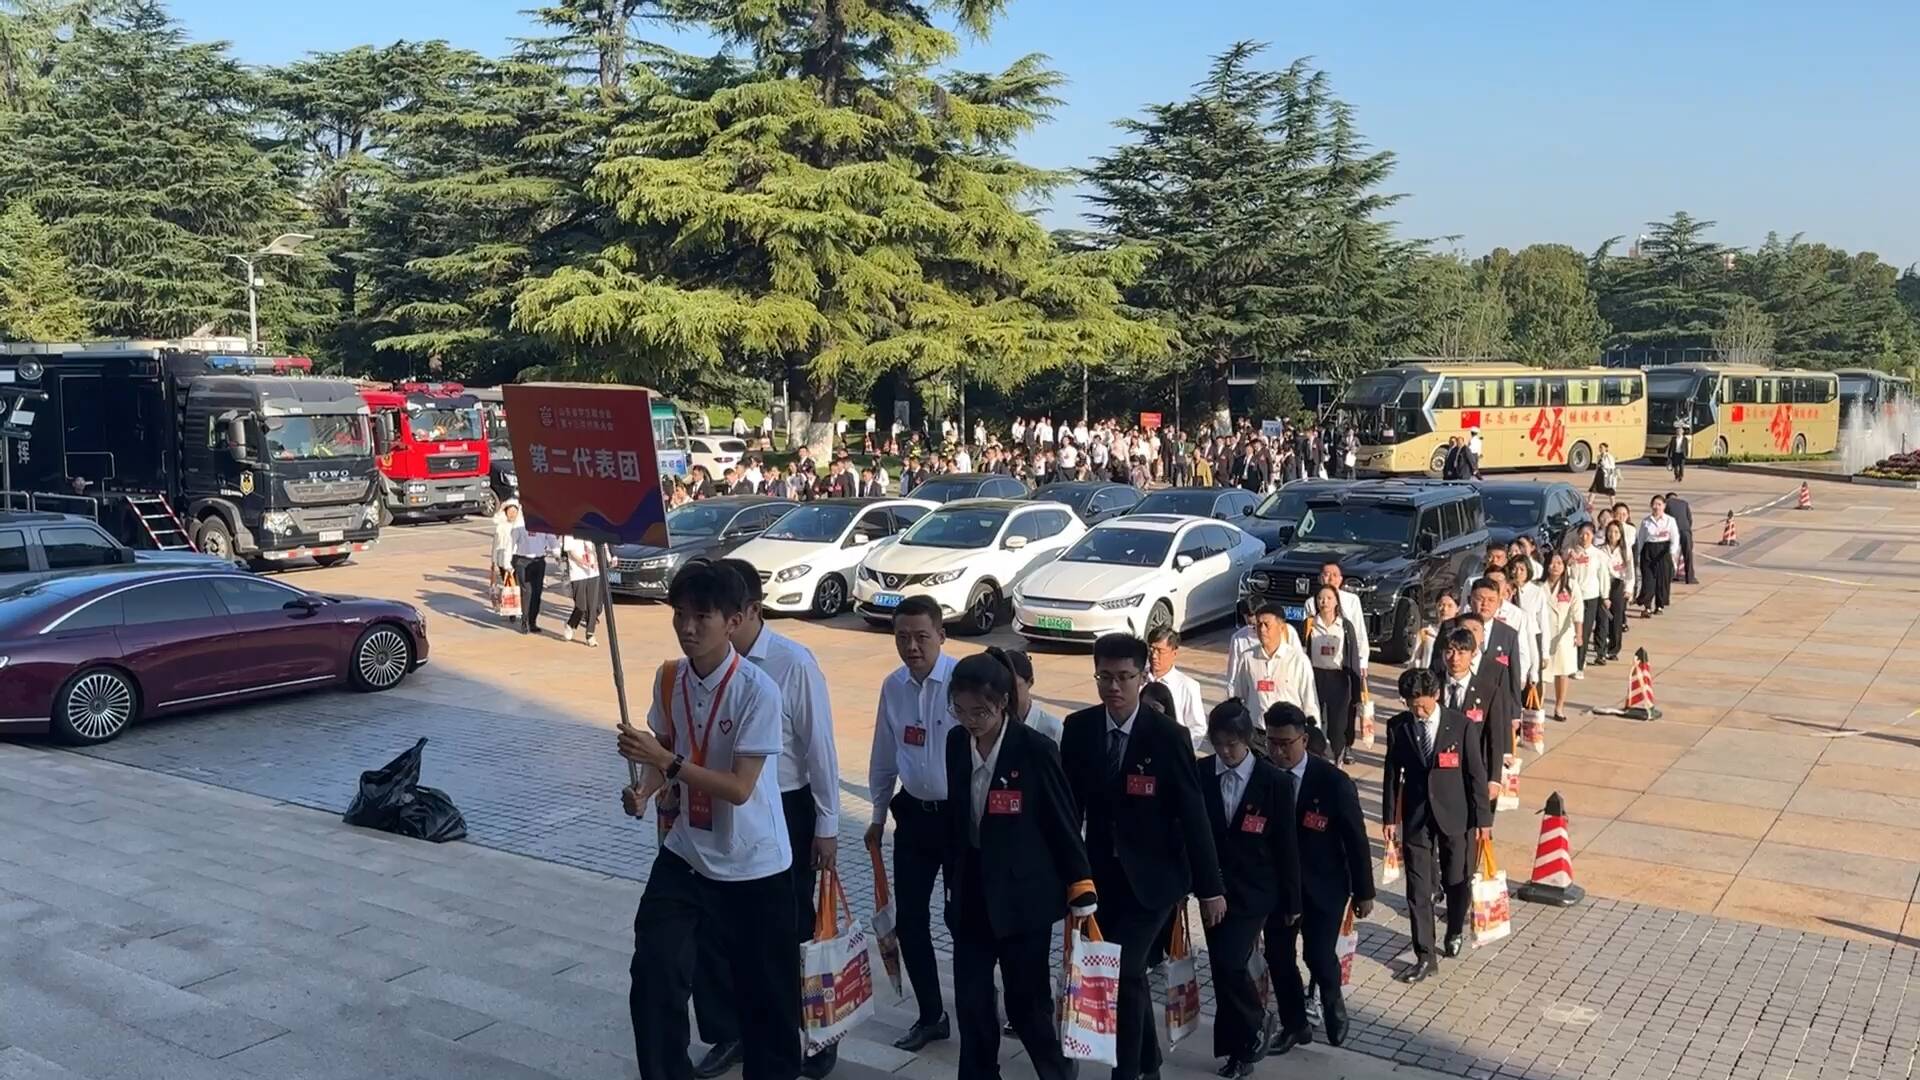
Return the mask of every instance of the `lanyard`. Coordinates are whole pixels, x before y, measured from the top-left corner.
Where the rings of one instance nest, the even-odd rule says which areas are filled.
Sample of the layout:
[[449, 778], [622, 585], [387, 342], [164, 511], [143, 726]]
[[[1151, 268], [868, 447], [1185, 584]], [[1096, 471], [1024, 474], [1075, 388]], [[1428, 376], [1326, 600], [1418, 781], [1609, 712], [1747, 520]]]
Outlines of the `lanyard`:
[[694, 712], [688, 687], [691, 678], [683, 678], [681, 684], [681, 694], [689, 728], [691, 759], [694, 764], [704, 767], [713, 727], [727, 688], [740, 663], [740, 655], [735, 651], [731, 662], [714, 694], [706, 724], [701, 733], [696, 737], [693, 727]]

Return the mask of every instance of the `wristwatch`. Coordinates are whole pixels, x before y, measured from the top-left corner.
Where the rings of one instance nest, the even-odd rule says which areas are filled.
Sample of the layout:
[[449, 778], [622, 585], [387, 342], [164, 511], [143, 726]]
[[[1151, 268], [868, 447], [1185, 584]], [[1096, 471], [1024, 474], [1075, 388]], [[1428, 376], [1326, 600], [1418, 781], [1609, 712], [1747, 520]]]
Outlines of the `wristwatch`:
[[676, 754], [673, 761], [664, 771], [665, 777], [670, 780], [676, 779], [685, 761], [685, 756], [682, 754]]

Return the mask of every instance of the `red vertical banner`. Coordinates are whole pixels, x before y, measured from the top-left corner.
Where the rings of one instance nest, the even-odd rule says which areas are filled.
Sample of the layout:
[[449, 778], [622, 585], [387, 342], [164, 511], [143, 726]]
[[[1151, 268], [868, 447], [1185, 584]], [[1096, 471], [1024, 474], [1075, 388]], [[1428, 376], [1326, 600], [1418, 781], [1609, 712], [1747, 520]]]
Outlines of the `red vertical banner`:
[[510, 435], [523, 513], [529, 529], [605, 543], [667, 544], [664, 503], [651, 419], [652, 393], [644, 388], [601, 384], [532, 383], [503, 386], [504, 403], [513, 420]]

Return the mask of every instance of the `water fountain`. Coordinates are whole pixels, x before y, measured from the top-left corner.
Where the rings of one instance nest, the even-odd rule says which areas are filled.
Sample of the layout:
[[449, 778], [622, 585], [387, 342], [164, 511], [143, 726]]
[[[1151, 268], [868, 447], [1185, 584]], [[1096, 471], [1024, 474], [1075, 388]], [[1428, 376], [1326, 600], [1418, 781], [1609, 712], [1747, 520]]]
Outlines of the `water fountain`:
[[1847, 473], [1869, 480], [1876, 479], [1920, 483], [1920, 405], [1908, 400], [1881, 412], [1872, 426], [1868, 428], [1863, 410], [1855, 410], [1849, 415], [1840, 435], [1839, 444], [1840, 457]]

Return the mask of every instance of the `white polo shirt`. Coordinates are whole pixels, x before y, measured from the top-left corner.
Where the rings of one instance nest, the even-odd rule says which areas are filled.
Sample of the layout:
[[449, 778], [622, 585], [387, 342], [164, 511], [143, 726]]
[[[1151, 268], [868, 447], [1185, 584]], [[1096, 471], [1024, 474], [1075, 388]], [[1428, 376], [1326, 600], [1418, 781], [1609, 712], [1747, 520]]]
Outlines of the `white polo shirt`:
[[[732, 772], [736, 757], [777, 758], [781, 751], [781, 693], [767, 674], [729, 648], [725, 659], [705, 678], [696, 677], [688, 660], [678, 661], [668, 701], [662, 702], [658, 679], [647, 724], [664, 743], [694, 762], [696, 747], [705, 744], [701, 764], [714, 771]], [[748, 801], [737, 807], [719, 797], [703, 797], [710, 806], [710, 827], [696, 827], [694, 791], [679, 781], [679, 810], [665, 844], [703, 877], [723, 881], [750, 881], [787, 871], [793, 860], [780, 804], [778, 766], [771, 761], [761, 771]]]
[[883, 680], [879, 697], [869, 769], [869, 790], [873, 805], [873, 823], [883, 823], [897, 783], [911, 798], [940, 802], [948, 797], [944, 754], [948, 730], [955, 725], [949, 709], [947, 686], [956, 661], [943, 652], [925, 679], [915, 683], [904, 664]]
[[781, 690], [783, 744], [778, 767], [779, 790], [784, 793], [810, 786], [816, 816], [814, 837], [837, 837], [839, 808], [838, 765], [832, 725], [832, 714], [825, 677], [811, 651], [764, 625], [746, 654]]
[[1318, 718], [1320, 707], [1309, 659], [1291, 635], [1270, 657], [1259, 647], [1245, 657], [1230, 691], [1248, 705], [1257, 725], [1264, 727], [1264, 714], [1272, 705], [1284, 701], [1297, 705], [1311, 718]]
[[1188, 730], [1197, 751], [1207, 740], [1207, 714], [1199, 685], [1195, 680], [1174, 666], [1168, 670], [1164, 676], [1155, 677], [1149, 672], [1147, 681], [1164, 683], [1174, 699], [1176, 714], [1173, 718]]

